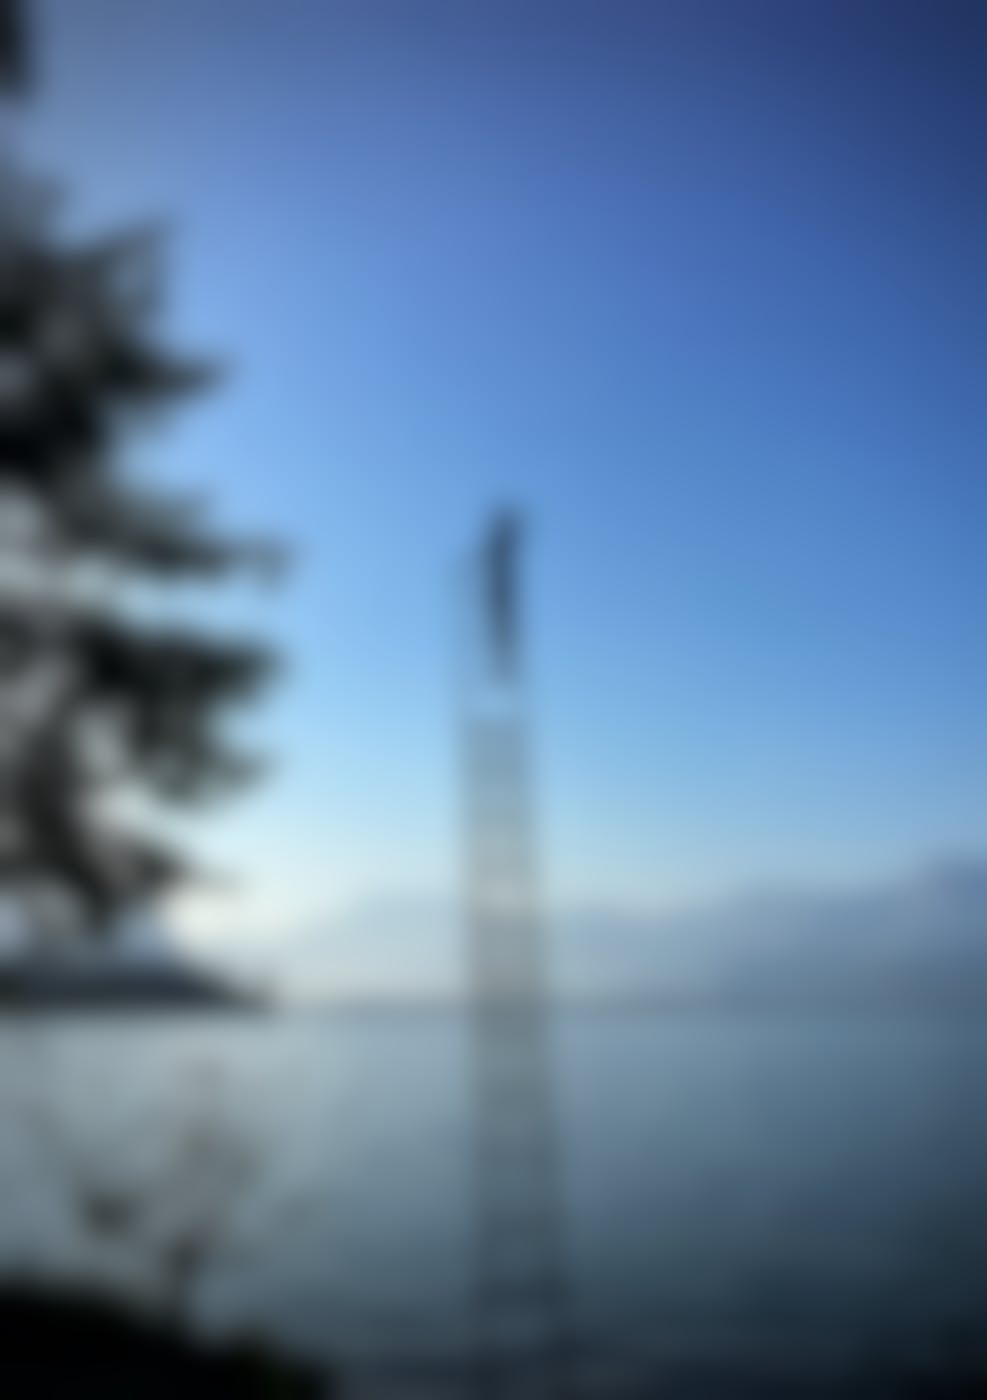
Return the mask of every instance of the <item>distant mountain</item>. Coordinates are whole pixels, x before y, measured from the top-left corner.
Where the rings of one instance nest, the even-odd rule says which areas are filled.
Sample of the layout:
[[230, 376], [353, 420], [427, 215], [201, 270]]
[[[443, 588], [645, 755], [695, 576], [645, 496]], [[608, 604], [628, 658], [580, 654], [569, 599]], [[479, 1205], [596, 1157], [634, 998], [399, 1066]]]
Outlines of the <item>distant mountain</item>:
[[[625, 1000], [772, 1007], [987, 1006], [987, 860], [941, 862], [905, 878], [850, 890], [790, 890], [748, 895], [677, 913], [624, 910], [606, 905], [557, 911], [550, 921], [555, 986], [562, 999]], [[463, 995], [465, 963], [457, 909], [446, 900], [395, 898], [367, 903], [348, 914], [277, 942], [291, 986], [306, 994], [397, 999], [455, 999]]]
[[604, 910], [574, 912], [558, 922], [555, 950], [559, 989], [569, 994], [640, 999], [696, 999], [721, 1005], [822, 1007], [936, 1006], [987, 1005], [987, 861], [941, 863], [902, 880], [851, 891], [787, 891], [750, 895], [682, 914], [630, 914]]
[[858, 893], [767, 901], [757, 910], [748, 936], [725, 963], [715, 985], [718, 996], [732, 1002], [767, 1004], [785, 1002], [811, 1006], [827, 1003], [855, 1006], [904, 1005], [955, 1008], [987, 1005], [987, 863], [968, 861], [938, 865], [907, 881]]

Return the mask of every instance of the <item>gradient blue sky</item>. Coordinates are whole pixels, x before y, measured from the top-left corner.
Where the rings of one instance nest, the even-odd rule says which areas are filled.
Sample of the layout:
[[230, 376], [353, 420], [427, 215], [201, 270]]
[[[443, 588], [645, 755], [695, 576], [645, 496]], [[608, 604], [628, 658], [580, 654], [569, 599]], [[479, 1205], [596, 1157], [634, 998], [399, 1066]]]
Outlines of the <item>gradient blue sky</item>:
[[530, 508], [541, 767], [551, 883], [560, 900], [693, 901], [752, 881], [852, 881], [981, 844], [987, 788], [984, 505], [987, 8], [982, 3], [705, 0], [45, 0], [39, 7], [45, 89], [28, 123], [27, 146], [75, 189], [74, 217], [90, 226], [163, 212], [175, 221], [172, 322], [191, 343], [230, 352], [239, 370], [227, 391], [194, 410], [157, 453], [166, 478], [209, 485], [228, 521], [271, 529], [298, 549], [298, 572], [276, 599], [243, 602], [240, 614], [276, 631], [291, 661], [286, 685], [252, 730], [282, 757], [278, 777], [207, 831], [207, 847], [250, 881], [239, 897], [186, 911], [214, 931], [310, 919], [375, 889], [444, 890], [455, 885], [457, 811], [449, 665], [451, 564], [493, 503], [510, 495]]

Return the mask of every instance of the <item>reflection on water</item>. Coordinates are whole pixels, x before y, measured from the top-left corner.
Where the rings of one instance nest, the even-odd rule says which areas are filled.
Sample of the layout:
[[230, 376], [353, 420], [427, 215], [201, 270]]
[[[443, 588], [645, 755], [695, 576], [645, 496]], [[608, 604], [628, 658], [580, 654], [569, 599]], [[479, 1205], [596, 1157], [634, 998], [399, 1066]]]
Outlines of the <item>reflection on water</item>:
[[[981, 1227], [987, 1164], [987, 1106], [977, 1091], [987, 1053], [987, 1029], [971, 1021], [753, 1018], [580, 1011], [563, 1016], [558, 1027], [571, 1248], [581, 1335], [595, 1366], [607, 1357], [627, 1380], [666, 1367], [762, 1365], [828, 1374], [867, 1358], [913, 1355], [977, 1334], [987, 1298], [987, 1230]], [[453, 1356], [468, 1345], [469, 1190], [463, 1021], [455, 1012], [341, 1012], [283, 1019], [67, 1020], [6, 1025], [1, 1033], [0, 1262], [2, 1270], [94, 1278], [195, 1316], [201, 1326], [225, 1333], [255, 1325], [307, 1355], [358, 1362]], [[210, 1221], [197, 1254], [182, 1249]]]

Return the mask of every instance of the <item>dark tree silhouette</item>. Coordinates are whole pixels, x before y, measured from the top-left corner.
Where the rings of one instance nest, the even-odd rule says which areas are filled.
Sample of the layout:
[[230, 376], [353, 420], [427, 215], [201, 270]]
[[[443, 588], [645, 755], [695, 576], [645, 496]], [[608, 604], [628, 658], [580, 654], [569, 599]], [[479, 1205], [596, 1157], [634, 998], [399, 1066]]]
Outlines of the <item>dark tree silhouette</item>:
[[21, 92], [27, 88], [29, 75], [28, 49], [21, 0], [0, 0], [0, 89], [13, 93]]
[[0, 183], [0, 885], [17, 891], [58, 896], [43, 902], [92, 932], [110, 929], [117, 914], [152, 898], [187, 872], [184, 862], [151, 838], [125, 833], [113, 811], [136, 793], [163, 803], [191, 804], [224, 792], [249, 776], [256, 766], [230, 743], [224, 722], [227, 705], [251, 693], [270, 670], [270, 655], [262, 648], [153, 623], [133, 602], [135, 584], [217, 579], [242, 566], [275, 563], [271, 550], [225, 538], [209, 529], [202, 503], [171, 499], [142, 482], [127, 463], [135, 434], [215, 378], [215, 367], [171, 352], [159, 338], [161, 238], [157, 229], [142, 230], [81, 247], [61, 237], [52, 192], [8, 166]]

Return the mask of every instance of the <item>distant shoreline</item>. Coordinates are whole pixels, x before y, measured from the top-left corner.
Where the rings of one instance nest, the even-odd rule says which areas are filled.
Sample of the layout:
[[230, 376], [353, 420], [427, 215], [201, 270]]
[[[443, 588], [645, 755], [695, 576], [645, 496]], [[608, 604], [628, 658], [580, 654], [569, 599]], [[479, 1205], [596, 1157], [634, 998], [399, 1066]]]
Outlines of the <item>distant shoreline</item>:
[[[547, 999], [542, 1003], [548, 1016], [575, 1014], [595, 1015], [612, 1013], [684, 1017], [805, 1018], [886, 1019], [904, 1017], [987, 1017], [987, 993], [978, 999], [960, 1000], [850, 1000], [741, 1000], [711, 995], [679, 998], [641, 995], [560, 996]], [[470, 1014], [475, 1008], [469, 998], [329, 995], [323, 998], [307, 1000], [286, 998], [280, 1008], [300, 1015], [343, 1014]]]
[[274, 998], [253, 990], [237, 987], [213, 975], [185, 967], [99, 970], [32, 964], [0, 972], [0, 1016], [71, 1012], [111, 1012], [256, 1013], [272, 1011], [276, 1005]]

